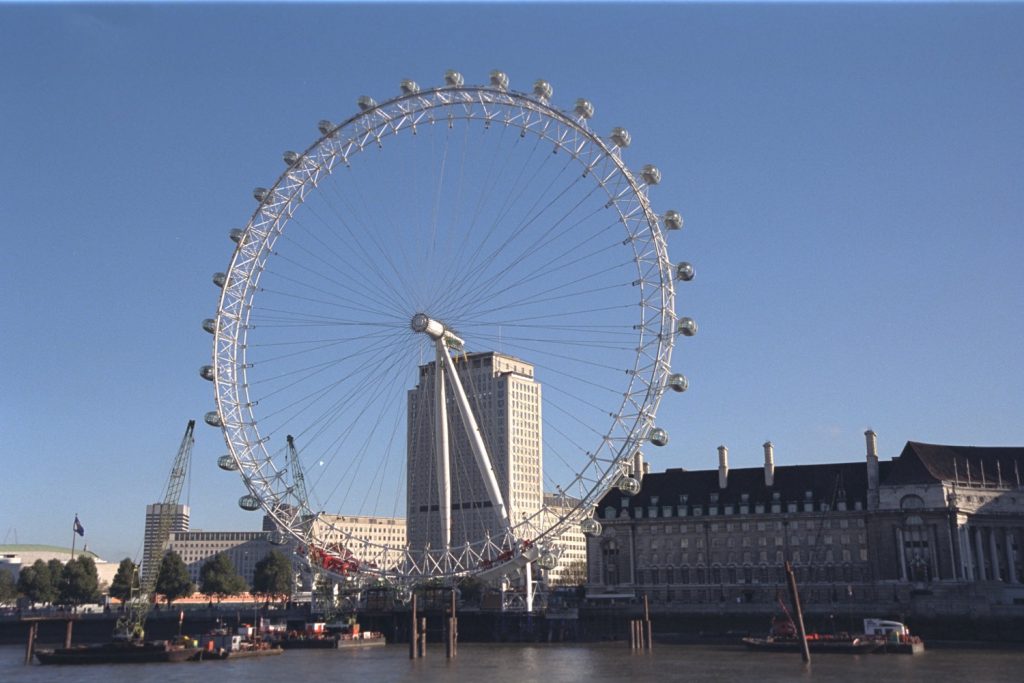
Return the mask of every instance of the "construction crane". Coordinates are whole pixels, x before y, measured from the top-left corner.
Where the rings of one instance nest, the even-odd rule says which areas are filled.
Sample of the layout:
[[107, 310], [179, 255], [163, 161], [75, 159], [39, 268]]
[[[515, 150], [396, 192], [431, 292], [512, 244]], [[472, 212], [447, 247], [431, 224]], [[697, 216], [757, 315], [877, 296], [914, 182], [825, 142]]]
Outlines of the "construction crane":
[[155, 534], [145, 546], [150, 552], [144, 552], [141, 577], [133, 581], [132, 594], [128, 601], [124, 614], [118, 619], [115, 634], [132, 638], [143, 638], [145, 620], [151, 605], [163, 552], [168, 541], [174, 517], [188, 473], [194, 441], [195, 420], [189, 420], [173, 463], [167, 483], [164, 490], [163, 501], [159, 508]]

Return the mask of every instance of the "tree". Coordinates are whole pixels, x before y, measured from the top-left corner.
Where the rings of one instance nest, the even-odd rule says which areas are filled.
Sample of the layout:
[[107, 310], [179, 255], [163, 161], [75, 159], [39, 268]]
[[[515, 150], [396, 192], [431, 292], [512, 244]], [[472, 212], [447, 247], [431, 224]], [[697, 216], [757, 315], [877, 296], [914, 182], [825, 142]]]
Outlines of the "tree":
[[12, 573], [0, 568], [0, 605], [4, 605], [11, 604], [15, 602], [18, 594], [17, 583]]
[[137, 567], [131, 559], [126, 557], [120, 563], [117, 572], [114, 577], [109, 588], [109, 595], [122, 601], [127, 601], [131, 597], [133, 586], [137, 586]]
[[18, 592], [32, 602], [45, 604], [53, 602], [57, 597], [47, 563], [40, 559], [35, 561], [31, 566], [22, 568], [17, 584]]
[[291, 596], [293, 587], [293, 573], [290, 561], [280, 552], [273, 550], [255, 565], [252, 590], [254, 594], [266, 596], [267, 600], [286, 599]]
[[165, 554], [161, 561], [156, 581], [155, 591], [164, 596], [165, 601], [168, 606], [178, 599], [192, 595], [195, 587], [190, 578], [187, 567], [178, 553], [172, 550]]
[[53, 558], [47, 561], [47, 564], [53, 595], [51, 602], [58, 600], [61, 589], [61, 585], [65, 563], [59, 559]]
[[227, 554], [220, 553], [204, 563], [200, 571], [200, 589], [204, 594], [216, 596], [219, 603], [224, 597], [243, 592], [248, 588], [244, 579], [238, 573]]
[[82, 604], [97, 602], [99, 598], [99, 584], [96, 566], [92, 558], [83, 554], [76, 559], [72, 559], [64, 565], [61, 577], [60, 588], [58, 599], [61, 604], [74, 607]]

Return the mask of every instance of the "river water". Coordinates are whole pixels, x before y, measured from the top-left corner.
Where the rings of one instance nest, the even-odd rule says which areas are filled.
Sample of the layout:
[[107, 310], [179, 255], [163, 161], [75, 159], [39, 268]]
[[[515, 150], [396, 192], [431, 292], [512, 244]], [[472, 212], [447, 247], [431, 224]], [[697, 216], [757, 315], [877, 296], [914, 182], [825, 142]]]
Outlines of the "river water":
[[355, 651], [289, 651], [279, 656], [234, 661], [170, 664], [55, 666], [23, 665], [24, 647], [0, 646], [0, 683], [41, 682], [167, 683], [206, 680], [218, 683], [276, 681], [356, 681], [360, 683], [392, 682], [515, 683], [538, 680], [542, 683], [648, 681], [753, 681], [760, 683], [804, 681], [935, 683], [966, 681], [973, 683], [1024, 682], [1024, 650], [933, 649], [919, 655], [814, 655], [811, 666], [805, 667], [797, 654], [756, 653], [730, 646], [656, 645], [653, 653], [633, 654], [622, 643], [526, 645], [521, 644], [460, 644], [458, 657], [448, 662], [442, 645], [431, 645], [425, 659], [409, 660], [407, 645], [394, 645]]

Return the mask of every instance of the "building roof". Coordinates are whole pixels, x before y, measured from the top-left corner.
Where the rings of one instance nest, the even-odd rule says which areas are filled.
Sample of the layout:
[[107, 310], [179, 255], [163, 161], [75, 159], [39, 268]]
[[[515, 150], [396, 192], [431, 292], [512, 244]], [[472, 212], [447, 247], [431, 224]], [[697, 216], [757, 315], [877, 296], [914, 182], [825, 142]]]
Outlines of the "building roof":
[[1024, 447], [995, 447], [953, 446], [908, 442], [899, 457], [895, 458], [887, 476], [882, 479], [882, 483], [890, 485], [913, 484], [924, 484], [948, 481], [996, 486], [1020, 486], [1024, 472]]
[[[5, 544], [0, 546], [0, 555], [6, 555], [10, 554], [21, 555], [32, 553], [35, 554], [48, 554], [55, 557], [64, 556], [70, 557], [72, 552], [70, 547], [59, 546], [40, 544]], [[76, 548], [74, 554], [76, 557], [84, 554], [91, 557], [95, 560], [101, 560], [94, 551]]]
[[[653, 496], [658, 498], [658, 505], [702, 505], [714, 504], [711, 498], [717, 498], [717, 504], [737, 505], [743, 502], [743, 495], [749, 505], [807, 501], [807, 492], [811, 491], [811, 499], [817, 503], [846, 502], [850, 510], [858, 500], [866, 509], [867, 473], [866, 462], [849, 463], [775, 466], [773, 486], [766, 486], [763, 467], [728, 470], [727, 488], [719, 488], [718, 470], [689, 471], [681, 469], [670, 469], [662, 473], [650, 473], [644, 476], [640, 493], [631, 499], [629, 506], [647, 507], [651, 505]], [[607, 506], [620, 507], [623, 495], [619, 489], [613, 489], [599, 502], [598, 510]], [[882, 473], [889, 469], [890, 463], [879, 463]]]

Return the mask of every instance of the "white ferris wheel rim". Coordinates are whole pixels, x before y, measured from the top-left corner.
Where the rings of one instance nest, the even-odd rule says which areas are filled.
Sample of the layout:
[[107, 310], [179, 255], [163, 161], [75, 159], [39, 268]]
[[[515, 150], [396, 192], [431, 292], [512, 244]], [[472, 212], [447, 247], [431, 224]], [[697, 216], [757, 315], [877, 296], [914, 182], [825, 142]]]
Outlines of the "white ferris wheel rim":
[[[606, 207], [615, 210], [635, 253], [640, 316], [634, 328], [638, 336], [635, 364], [627, 371], [622, 403], [603, 442], [588, 453], [590, 459], [560, 493], [574, 492], [572, 509], [544, 510], [516, 524], [513, 533], [445, 549], [387, 548], [387, 562], [359, 568], [364, 573], [404, 584], [417, 579], [470, 574], [513, 559], [526, 542], [541, 548], [554, 546], [563, 532], [590, 517], [598, 500], [620, 479], [631, 459], [655, 425], [654, 419], [669, 376], [676, 321], [673, 273], [659, 219], [649, 204], [644, 179], [636, 177], [623, 163], [618, 140], [605, 141], [588, 128], [586, 115], [566, 113], [550, 105], [544, 96], [516, 92], [497, 86], [469, 86], [460, 84], [406, 93], [379, 104], [360, 101], [362, 111], [332, 128], [296, 157], [263, 197], [239, 239], [221, 291], [214, 331], [213, 370], [217, 414], [230, 454], [251, 496], [276, 523], [302, 544], [315, 544], [308, 518], [312, 510], [287, 511], [286, 501], [293, 492], [281, 467], [275, 463], [260, 432], [255, 400], [251, 397], [246, 352], [252, 303], [275, 243], [309, 195], [339, 166], [356, 162], [359, 154], [382, 140], [436, 121], [462, 120], [517, 128], [522, 136], [533, 135], [574, 158], [608, 196]], [[348, 537], [353, 546], [363, 539]], [[609, 437], [618, 424], [619, 436]]]

